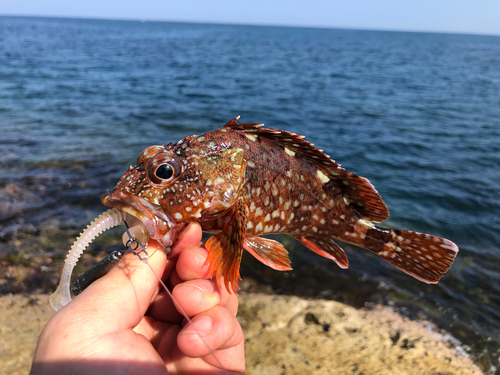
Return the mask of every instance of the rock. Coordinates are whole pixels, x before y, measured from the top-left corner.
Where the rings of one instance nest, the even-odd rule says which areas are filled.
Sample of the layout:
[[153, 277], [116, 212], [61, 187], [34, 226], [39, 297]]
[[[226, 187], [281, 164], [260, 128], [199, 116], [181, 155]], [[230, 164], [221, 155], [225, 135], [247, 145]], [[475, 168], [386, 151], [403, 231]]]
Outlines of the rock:
[[16, 295], [8, 294], [0, 297], [0, 328], [0, 366], [3, 374], [15, 375], [28, 374], [39, 335], [46, 323], [54, 313], [48, 302], [48, 295], [37, 295], [28, 297], [20, 295]]
[[397, 374], [438, 374], [442, 375], [483, 374], [475, 364], [457, 348], [457, 340], [437, 333], [437, 329], [428, 322], [415, 322], [403, 317], [387, 307], [380, 306], [373, 310], [357, 310], [351, 307], [337, 302], [324, 300], [306, 300], [291, 296], [257, 295], [241, 295], [238, 317], [245, 333], [245, 345], [247, 374], [277, 374], [281, 375], [304, 374], [364, 374], [368, 375]]
[[[278, 296], [258, 294], [241, 295], [238, 317], [245, 334], [247, 374], [363, 374], [367, 375], [398, 374], [437, 374], [442, 375], [483, 374], [468, 357], [460, 352], [454, 339], [440, 334], [430, 322], [415, 322], [401, 316], [389, 308], [380, 306], [372, 310], [358, 310], [338, 302], [322, 300], [308, 300], [290, 296]], [[28, 374], [37, 339], [44, 325], [54, 313], [48, 303], [48, 295], [21, 296], [11, 295], [0, 296], [0, 366], [3, 374]]]

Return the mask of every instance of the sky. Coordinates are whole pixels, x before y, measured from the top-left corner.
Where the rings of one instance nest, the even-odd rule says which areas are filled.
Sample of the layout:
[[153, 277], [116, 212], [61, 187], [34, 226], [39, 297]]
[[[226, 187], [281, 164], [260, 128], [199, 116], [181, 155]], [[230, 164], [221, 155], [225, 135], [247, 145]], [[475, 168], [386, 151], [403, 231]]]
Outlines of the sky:
[[146, 20], [175, 21], [269, 25], [391, 30], [445, 32], [450, 32], [500, 35], [500, 0], [250, 0], [77, 0], [0, 0], [0, 15], [17, 15]]

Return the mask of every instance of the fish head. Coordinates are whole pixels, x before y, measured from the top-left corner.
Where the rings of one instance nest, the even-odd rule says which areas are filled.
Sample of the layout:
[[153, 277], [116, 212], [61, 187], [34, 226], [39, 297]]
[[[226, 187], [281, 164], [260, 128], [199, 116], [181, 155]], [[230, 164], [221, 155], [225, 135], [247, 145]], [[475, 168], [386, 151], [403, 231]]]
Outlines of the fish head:
[[167, 249], [175, 242], [177, 234], [191, 221], [211, 220], [221, 216], [234, 204], [240, 194], [245, 178], [246, 163], [243, 150], [225, 145], [204, 145], [197, 142], [197, 136], [191, 136], [180, 141], [175, 145], [157, 145], [148, 147], [139, 155], [136, 166], [131, 166], [112, 190], [102, 196], [101, 201], [104, 205], [120, 209], [140, 220], [152, 238], [158, 241]]

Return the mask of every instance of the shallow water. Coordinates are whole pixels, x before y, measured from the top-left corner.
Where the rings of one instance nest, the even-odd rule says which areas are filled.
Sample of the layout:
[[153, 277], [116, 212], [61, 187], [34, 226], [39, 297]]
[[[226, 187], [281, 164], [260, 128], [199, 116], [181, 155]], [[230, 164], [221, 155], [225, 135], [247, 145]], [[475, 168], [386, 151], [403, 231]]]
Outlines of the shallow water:
[[442, 34], [146, 22], [35, 18], [0, 17], [0, 255], [62, 253], [86, 224], [104, 210], [99, 197], [118, 180], [142, 149], [152, 144], [176, 141], [187, 135], [214, 130], [238, 114], [244, 122], [264, 122], [268, 126], [302, 134], [347, 169], [369, 178], [383, 197], [392, 214], [386, 225], [429, 233], [452, 239], [461, 249], [455, 264], [439, 284], [430, 286], [412, 279], [366, 251], [346, 246], [351, 268], [344, 271], [285, 237], [295, 271], [282, 274], [259, 265], [246, 254], [241, 274], [272, 285], [276, 292], [318, 296], [343, 300], [357, 306], [378, 302], [390, 304], [408, 315], [424, 314], [455, 335], [474, 353], [475, 360], [489, 373], [498, 372], [500, 348], [500, 43], [500, 37]]

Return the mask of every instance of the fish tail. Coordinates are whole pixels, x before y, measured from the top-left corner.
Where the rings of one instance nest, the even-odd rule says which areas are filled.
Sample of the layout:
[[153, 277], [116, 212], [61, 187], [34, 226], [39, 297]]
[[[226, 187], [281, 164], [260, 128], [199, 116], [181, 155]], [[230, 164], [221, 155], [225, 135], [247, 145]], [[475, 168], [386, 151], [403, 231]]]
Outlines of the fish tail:
[[348, 241], [371, 251], [378, 255], [395, 267], [423, 282], [433, 284], [438, 282], [451, 266], [459, 250], [457, 246], [452, 242], [446, 239], [426, 234], [405, 230], [381, 228], [374, 225], [360, 227], [357, 236], [358, 241], [352, 241], [350, 238]]

